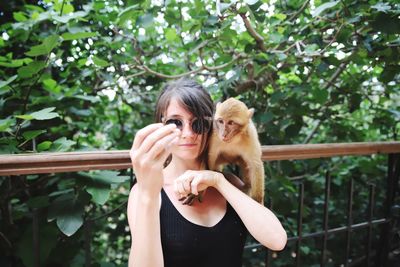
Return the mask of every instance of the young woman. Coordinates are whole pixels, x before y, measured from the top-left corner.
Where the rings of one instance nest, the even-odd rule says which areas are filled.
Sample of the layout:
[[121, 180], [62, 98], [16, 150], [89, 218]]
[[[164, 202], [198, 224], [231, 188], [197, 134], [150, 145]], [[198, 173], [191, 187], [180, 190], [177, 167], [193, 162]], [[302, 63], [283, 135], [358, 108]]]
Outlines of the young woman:
[[[137, 182], [131, 190], [128, 203], [128, 219], [131, 232], [132, 242], [129, 258], [129, 266], [142, 267], [148, 266], [153, 267], [163, 266], [170, 267], [190, 266], [213, 267], [230, 267], [241, 266], [242, 254], [247, 233], [249, 233], [262, 244], [272, 250], [283, 250], [287, 240], [286, 233], [278, 219], [272, 212], [249, 197], [236, 187], [235, 177], [225, 177], [222, 173], [211, 171], [205, 169], [207, 141], [212, 127], [213, 104], [209, 94], [204, 88], [192, 80], [182, 79], [169, 83], [162, 91], [156, 105], [156, 123], [141, 129], [135, 136], [130, 154]], [[196, 201], [191, 205], [183, 205], [180, 199], [190, 194], [197, 194], [202, 191], [202, 202]]]

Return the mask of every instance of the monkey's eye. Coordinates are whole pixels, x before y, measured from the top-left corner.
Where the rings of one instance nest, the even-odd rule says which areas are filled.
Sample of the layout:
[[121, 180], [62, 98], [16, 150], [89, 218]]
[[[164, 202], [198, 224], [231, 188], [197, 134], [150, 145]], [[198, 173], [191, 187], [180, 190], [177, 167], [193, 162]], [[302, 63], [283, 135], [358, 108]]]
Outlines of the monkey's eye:
[[231, 126], [235, 124], [233, 121], [228, 121], [228, 123], [227, 124]]
[[217, 123], [222, 124], [223, 124], [223, 120], [222, 119], [218, 119], [217, 122]]

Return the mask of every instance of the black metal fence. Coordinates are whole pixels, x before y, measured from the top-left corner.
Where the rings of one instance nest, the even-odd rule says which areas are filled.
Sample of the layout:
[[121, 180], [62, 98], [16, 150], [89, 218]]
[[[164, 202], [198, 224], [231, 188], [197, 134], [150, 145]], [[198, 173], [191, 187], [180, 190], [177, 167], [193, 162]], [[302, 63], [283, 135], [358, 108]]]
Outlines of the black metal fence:
[[[331, 197], [331, 183], [332, 185], [330, 170], [326, 171], [323, 209], [322, 228], [320, 231], [310, 232], [304, 233], [303, 228], [304, 198], [305, 186], [302, 179], [297, 180], [298, 188], [297, 235], [288, 237], [288, 244], [294, 243], [293, 262], [290, 266], [307, 266], [302, 263], [301, 245], [306, 241], [310, 239], [318, 240], [319, 247], [316, 247], [320, 252], [319, 262], [315, 262], [314, 266], [368, 266], [389, 266], [394, 267], [400, 266], [400, 255], [390, 255], [394, 252], [400, 252], [400, 247], [395, 247], [399, 244], [399, 240], [395, 240], [399, 234], [395, 232], [400, 230], [399, 226], [400, 218], [400, 207], [398, 203], [400, 199], [400, 154], [388, 154], [388, 165], [385, 190], [384, 210], [381, 218], [374, 218], [375, 196], [376, 184], [368, 184], [368, 199], [367, 220], [362, 222], [354, 223], [353, 199], [354, 197], [354, 178], [350, 177], [346, 186], [347, 194], [347, 205], [345, 222], [345, 226], [333, 228], [329, 228], [329, 211], [328, 209]], [[344, 259], [340, 262], [329, 262], [329, 257], [327, 256], [329, 237], [345, 234], [345, 245], [338, 250], [343, 250], [344, 254]], [[364, 237], [366, 243], [362, 244], [365, 249], [364, 254], [355, 258], [351, 256], [351, 251], [353, 246], [360, 246], [360, 244], [352, 244], [352, 236], [355, 232]], [[264, 266], [272, 266], [271, 257], [275, 252], [266, 249]], [[373, 240], [373, 229], [377, 228], [380, 232], [378, 240]], [[249, 250], [262, 247], [260, 244], [256, 243], [245, 246]], [[377, 243], [377, 249], [372, 247], [373, 242]]]

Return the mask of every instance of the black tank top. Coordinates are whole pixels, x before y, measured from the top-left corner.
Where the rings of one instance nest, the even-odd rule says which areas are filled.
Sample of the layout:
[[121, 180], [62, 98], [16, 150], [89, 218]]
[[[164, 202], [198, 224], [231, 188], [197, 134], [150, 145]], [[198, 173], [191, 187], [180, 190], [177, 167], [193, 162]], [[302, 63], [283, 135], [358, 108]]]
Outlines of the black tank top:
[[189, 221], [181, 215], [170, 200], [164, 190], [161, 191], [162, 200], [160, 212], [161, 234], [161, 238], [163, 253], [165, 267], [238, 267], [242, 266], [242, 254], [247, 234], [247, 230], [240, 218], [232, 207], [227, 202], [227, 210], [224, 216], [215, 226], [211, 227], [200, 226]]

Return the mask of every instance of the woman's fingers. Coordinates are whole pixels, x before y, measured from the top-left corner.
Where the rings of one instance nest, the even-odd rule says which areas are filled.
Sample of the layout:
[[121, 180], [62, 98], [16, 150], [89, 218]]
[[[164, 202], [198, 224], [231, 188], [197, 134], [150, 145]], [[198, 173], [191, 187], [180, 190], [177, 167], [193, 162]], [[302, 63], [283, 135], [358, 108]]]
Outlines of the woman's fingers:
[[191, 191], [194, 195], [198, 195], [199, 193], [197, 192], [199, 192], [198, 188], [200, 180], [201, 179], [194, 179], [191, 183]]
[[207, 188], [216, 184], [218, 179], [223, 179], [217, 175], [223, 175], [216, 172], [205, 170], [199, 171], [188, 171], [186, 172], [175, 180], [175, 188], [174, 186], [175, 191], [178, 195], [178, 197], [185, 196], [189, 194], [199, 195], [199, 192], [203, 191]]
[[163, 124], [159, 123], [155, 123], [157, 124], [151, 124], [139, 130], [135, 136], [132, 146], [132, 149], [136, 149], [135, 150], [139, 148], [145, 138], [151, 133], [155, 131], [163, 126]]
[[155, 144], [159, 143], [163, 138], [170, 135], [174, 137], [180, 132], [178, 132], [174, 131], [176, 130], [176, 126], [174, 124], [170, 124], [162, 127], [152, 132], [148, 135], [145, 138], [138, 149], [141, 153], [145, 153], [149, 152]]
[[175, 178], [174, 185], [174, 190], [178, 197], [179, 198], [186, 196], [191, 193], [191, 183], [193, 179], [193, 177], [191, 174], [191, 172], [185, 172], [184, 174], [176, 179]]
[[173, 145], [177, 143], [179, 139], [180, 134], [180, 130], [176, 129], [175, 130], [175, 131], [170, 134], [163, 137], [154, 143], [153, 145], [147, 153], [147, 156], [151, 159], [155, 159], [162, 158], [165, 156], [167, 157], [170, 153], [169, 151]]

